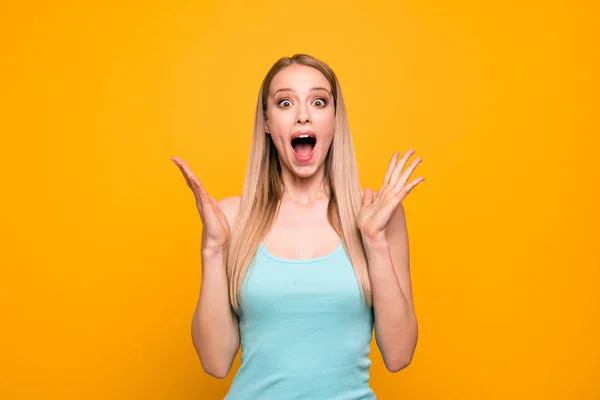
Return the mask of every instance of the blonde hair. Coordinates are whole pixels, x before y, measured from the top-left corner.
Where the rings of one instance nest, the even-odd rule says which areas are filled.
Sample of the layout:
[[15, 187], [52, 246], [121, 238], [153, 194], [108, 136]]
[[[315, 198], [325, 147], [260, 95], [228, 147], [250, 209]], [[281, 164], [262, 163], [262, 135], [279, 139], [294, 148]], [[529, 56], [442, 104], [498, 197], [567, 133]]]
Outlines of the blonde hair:
[[362, 197], [354, 150], [343, 97], [337, 77], [331, 68], [324, 62], [306, 54], [296, 54], [291, 57], [283, 57], [276, 61], [265, 76], [260, 88], [257, 101], [254, 127], [243, 192], [236, 219], [231, 231], [231, 238], [228, 246], [226, 266], [231, 307], [239, 314], [241, 288], [246, 273], [258, 246], [269, 231], [277, 214], [283, 193], [283, 183], [277, 151], [270, 135], [266, 135], [266, 127], [265, 123], [269, 88], [272, 80], [279, 71], [294, 63], [316, 68], [326, 77], [330, 84], [334, 101], [336, 130], [324, 163], [325, 183], [328, 187], [330, 195], [327, 214], [329, 222], [341, 238], [346, 252], [352, 263], [363, 294], [368, 304], [372, 305], [372, 294], [368, 273], [366, 255], [360, 232], [356, 225], [356, 218], [362, 203]]

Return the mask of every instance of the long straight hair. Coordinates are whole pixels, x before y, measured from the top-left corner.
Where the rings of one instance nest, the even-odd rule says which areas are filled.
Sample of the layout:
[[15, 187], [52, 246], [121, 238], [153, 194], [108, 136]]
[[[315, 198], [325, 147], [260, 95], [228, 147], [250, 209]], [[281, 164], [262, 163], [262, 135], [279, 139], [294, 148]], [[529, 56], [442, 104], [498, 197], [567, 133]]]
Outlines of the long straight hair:
[[257, 101], [253, 134], [241, 201], [235, 222], [231, 230], [231, 237], [227, 250], [227, 259], [226, 266], [231, 307], [239, 315], [241, 291], [245, 275], [254, 257], [257, 247], [269, 231], [278, 212], [283, 193], [283, 185], [282, 174], [277, 151], [270, 135], [266, 134], [266, 116], [269, 87], [276, 74], [286, 67], [295, 63], [315, 68], [321, 72], [328, 80], [332, 89], [335, 111], [335, 133], [324, 163], [324, 178], [330, 194], [327, 213], [329, 223], [340, 236], [345, 250], [352, 264], [363, 295], [368, 304], [372, 306], [372, 294], [367, 266], [366, 255], [360, 232], [356, 225], [356, 219], [362, 203], [362, 197], [354, 149], [348, 122], [345, 104], [339, 82], [334, 72], [326, 63], [307, 54], [296, 54], [291, 57], [283, 57], [276, 61], [266, 75], [260, 87]]

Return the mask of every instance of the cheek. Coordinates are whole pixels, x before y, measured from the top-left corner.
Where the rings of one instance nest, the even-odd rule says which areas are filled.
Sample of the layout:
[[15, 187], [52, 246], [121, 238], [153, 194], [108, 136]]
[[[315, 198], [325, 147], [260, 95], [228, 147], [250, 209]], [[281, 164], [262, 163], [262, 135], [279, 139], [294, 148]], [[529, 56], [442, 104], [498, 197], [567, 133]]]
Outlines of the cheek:
[[284, 122], [280, 119], [275, 118], [269, 121], [269, 131], [276, 148], [280, 152], [284, 151], [287, 145], [287, 140], [289, 133], [289, 123]]
[[273, 113], [268, 114], [269, 121], [268, 123], [271, 130], [279, 133], [284, 132], [289, 129], [290, 125], [294, 122], [292, 113], [271, 112]]
[[314, 121], [317, 126], [318, 131], [323, 135], [327, 136], [328, 138], [333, 136], [335, 129], [336, 124], [334, 115], [329, 113], [323, 114], [318, 116]]
[[273, 140], [277, 146], [278, 145], [284, 140], [284, 137], [287, 137], [287, 131], [285, 128], [285, 124], [279, 123], [277, 121], [273, 121], [269, 124], [270, 128], [270, 132], [273, 139]]

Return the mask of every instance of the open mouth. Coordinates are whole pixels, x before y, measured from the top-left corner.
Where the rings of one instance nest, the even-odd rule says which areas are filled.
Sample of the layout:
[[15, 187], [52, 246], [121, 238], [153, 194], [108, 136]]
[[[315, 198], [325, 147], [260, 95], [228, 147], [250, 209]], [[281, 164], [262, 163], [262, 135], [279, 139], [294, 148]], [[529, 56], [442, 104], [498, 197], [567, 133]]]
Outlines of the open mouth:
[[309, 155], [315, 146], [317, 141], [316, 137], [308, 134], [302, 134], [292, 139], [291, 144], [294, 150], [294, 152], [300, 156], [305, 157]]

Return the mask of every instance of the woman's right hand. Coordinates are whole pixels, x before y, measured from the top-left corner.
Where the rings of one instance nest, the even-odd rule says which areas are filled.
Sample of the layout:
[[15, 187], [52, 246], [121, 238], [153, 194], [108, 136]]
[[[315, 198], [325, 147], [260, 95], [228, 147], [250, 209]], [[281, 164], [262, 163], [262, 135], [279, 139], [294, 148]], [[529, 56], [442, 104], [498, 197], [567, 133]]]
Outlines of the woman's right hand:
[[193, 192], [198, 210], [203, 224], [202, 236], [204, 243], [203, 250], [216, 251], [223, 251], [228, 243], [230, 236], [230, 228], [225, 215], [217, 203], [214, 197], [210, 196], [198, 178], [184, 161], [175, 155], [171, 160], [178, 166], [186, 180], [188, 186]]

